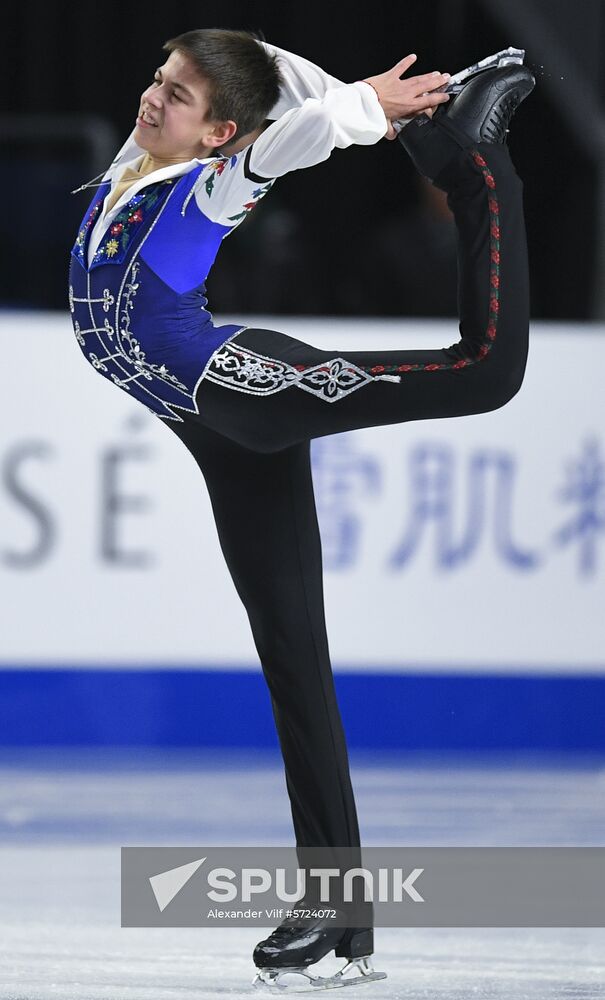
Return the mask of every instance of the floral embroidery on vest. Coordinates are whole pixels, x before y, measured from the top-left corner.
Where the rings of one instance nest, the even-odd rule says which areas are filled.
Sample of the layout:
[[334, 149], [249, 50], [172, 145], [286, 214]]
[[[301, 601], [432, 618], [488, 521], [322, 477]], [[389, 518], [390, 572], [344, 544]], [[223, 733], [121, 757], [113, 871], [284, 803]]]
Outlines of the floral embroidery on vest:
[[113, 222], [104, 236], [91, 261], [91, 265], [106, 260], [119, 262], [123, 259], [131, 242], [150, 212], [155, 206], [165, 192], [165, 186], [172, 183], [170, 180], [151, 185], [134, 195], [115, 217]]

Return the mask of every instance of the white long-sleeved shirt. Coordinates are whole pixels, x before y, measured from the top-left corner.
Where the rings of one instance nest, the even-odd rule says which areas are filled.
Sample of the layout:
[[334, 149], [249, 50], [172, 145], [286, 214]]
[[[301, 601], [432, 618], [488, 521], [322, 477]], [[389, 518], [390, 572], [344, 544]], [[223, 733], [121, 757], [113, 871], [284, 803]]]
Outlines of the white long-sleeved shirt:
[[[264, 42], [265, 49], [277, 57], [282, 80], [279, 99], [269, 115], [275, 119], [252, 144], [230, 157], [221, 155], [171, 164], [146, 174], [127, 188], [109, 209], [111, 190], [104, 202], [91, 235], [88, 248], [89, 265], [108, 227], [127, 202], [144, 186], [188, 172], [198, 164], [211, 164], [214, 176], [208, 184], [208, 171], [204, 170], [192, 193], [200, 210], [210, 219], [233, 229], [233, 219], [241, 221], [268, 188], [265, 183], [294, 170], [314, 165], [327, 159], [334, 148], [345, 148], [353, 144], [367, 145], [376, 143], [386, 134], [388, 123], [373, 86], [361, 81], [345, 84], [305, 58]], [[128, 167], [136, 167], [147, 152], [134, 141], [134, 128], [103, 177], [114, 187]]]

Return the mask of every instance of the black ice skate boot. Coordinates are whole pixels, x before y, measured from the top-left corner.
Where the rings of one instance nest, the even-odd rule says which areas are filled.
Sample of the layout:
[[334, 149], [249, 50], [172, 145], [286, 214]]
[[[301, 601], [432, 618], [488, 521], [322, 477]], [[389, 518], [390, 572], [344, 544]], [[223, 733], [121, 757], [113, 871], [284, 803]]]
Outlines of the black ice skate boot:
[[[283, 921], [275, 931], [257, 945], [253, 954], [253, 960], [259, 971], [252, 985], [260, 989], [272, 989], [282, 994], [287, 991], [289, 986], [296, 992], [300, 991], [301, 978], [310, 991], [363, 983], [386, 978], [386, 974], [374, 971], [370, 958], [373, 951], [373, 928], [355, 928], [345, 929], [335, 926], [333, 917], [319, 917], [313, 918], [290, 917]], [[347, 964], [334, 975], [329, 977], [315, 975], [307, 968], [319, 961], [333, 950], [336, 956], [347, 958]]]
[[438, 176], [457, 155], [459, 150], [473, 148], [480, 142], [505, 143], [507, 130], [515, 110], [534, 88], [535, 78], [529, 69], [522, 65], [510, 65], [486, 71], [471, 79], [451, 101], [439, 107], [433, 116], [420, 115], [403, 128], [397, 137], [410, 156], [419, 172], [441, 188]]

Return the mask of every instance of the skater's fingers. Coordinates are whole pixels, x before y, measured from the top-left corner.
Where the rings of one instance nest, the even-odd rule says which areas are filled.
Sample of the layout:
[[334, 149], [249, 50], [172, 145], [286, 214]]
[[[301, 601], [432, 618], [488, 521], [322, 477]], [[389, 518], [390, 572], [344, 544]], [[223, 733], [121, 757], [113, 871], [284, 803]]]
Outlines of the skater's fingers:
[[388, 123], [388, 129], [384, 137], [389, 140], [393, 140], [397, 138], [397, 133], [392, 124], [390, 120]]
[[450, 79], [450, 74], [435, 72], [436, 73], [425, 74], [417, 77], [409, 78], [406, 82], [414, 87], [416, 92], [427, 92], [435, 90], [446, 85]]
[[[449, 78], [449, 74], [436, 72], [409, 79], [400, 79], [393, 75], [393, 70], [386, 73], [365, 79], [376, 91], [379, 101], [387, 119], [391, 121], [406, 117], [421, 108], [441, 103], [449, 98], [442, 91]], [[415, 57], [409, 56], [396, 65], [397, 70]], [[437, 101], [432, 102], [431, 98], [440, 91]], [[392, 137], [389, 131], [386, 137]]]
[[450, 98], [449, 94], [434, 93], [436, 94], [425, 94], [418, 98], [418, 102], [422, 102], [425, 107], [435, 107], [442, 103], [446, 103]]
[[434, 95], [424, 95], [415, 100], [414, 114], [420, 114], [430, 109], [433, 110], [441, 104], [446, 103], [449, 99], [449, 95], [436, 94]]
[[417, 58], [416, 54], [409, 54], [398, 62], [392, 69], [391, 72], [397, 76], [397, 79], [411, 67]]
[[422, 76], [416, 77], [405, 82], [409, 83], [412, 88], [415, 97], [420, 97], [421, 94], [431, 94], [437, 91], [444, 91], [449, 82], [449, 76], [446, 72], [433, 75], [426, 77]]

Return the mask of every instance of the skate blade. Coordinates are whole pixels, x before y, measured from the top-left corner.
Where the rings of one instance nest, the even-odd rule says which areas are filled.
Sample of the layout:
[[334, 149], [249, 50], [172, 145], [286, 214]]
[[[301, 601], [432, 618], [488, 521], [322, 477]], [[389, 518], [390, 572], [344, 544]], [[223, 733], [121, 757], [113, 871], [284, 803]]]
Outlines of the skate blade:
[[[458, 95], [471, 77], [491, 69], [500, 68], [507, 65], [523, 65], [526, 50], [509, 47], [489, 56], [451, 76], [449, 82], [434, 92], [441, 93], [447, 93], [453, 96]], [[399, 119], [392, 122], [393, 127], [398, 134], [404, 126], [413, 119]]]
[[[359, 985], [387, 978], [387, 973], [375, 971], [369, 957], [350, 960], [338, 973], [329, 977], [319, 976], [302, 967], [290, 967], [277, 970], [267, 969], [260, 969], [252, 984], [257, 990], [263, 990], [274, 994], [307, 993], [331, 989], [342, 988], [353, 985]], [[303, 983], [299, 978], [303, 976]], [[290, 981], [284, 981], [287, 977]]]
[[452, 76], [448, 82], [440, 91], [451, 93], [455, 88], [461, 89], [461, 85], [466, 82], [471, 77], [487, 70], [498, 68], [508, 65], [523, 64], [525, 56], [525, 49], [516, 49], [511, 46], [507, 48], [499, 51], [460, 71]]

